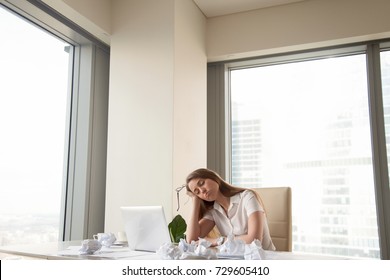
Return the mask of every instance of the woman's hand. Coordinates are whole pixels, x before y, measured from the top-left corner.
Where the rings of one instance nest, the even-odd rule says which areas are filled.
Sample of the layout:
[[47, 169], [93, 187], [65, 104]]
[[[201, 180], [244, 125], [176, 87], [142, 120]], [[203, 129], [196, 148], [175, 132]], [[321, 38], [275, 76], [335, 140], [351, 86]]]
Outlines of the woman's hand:
[[189, 243], [192, 241], [197, 241], [200, 235], [200, 227], [198, 219], [199, 219], [200, 207], [201, 201], [196, 195], [192, 195], [192, 211], [188, 225], [187, 230], [186, 236], [187, 238], [187, 242]]
[[196, 204], [200, 205], [201, 201], [202, 201], [198, 196], [194, 195], [192, 195], [192, 200], [194, 204]]

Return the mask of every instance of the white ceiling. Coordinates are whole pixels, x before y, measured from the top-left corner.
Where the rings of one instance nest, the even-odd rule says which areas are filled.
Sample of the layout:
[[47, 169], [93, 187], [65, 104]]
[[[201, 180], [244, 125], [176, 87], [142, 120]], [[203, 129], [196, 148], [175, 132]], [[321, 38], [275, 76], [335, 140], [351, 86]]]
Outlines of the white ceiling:
[[274, 6], [288, 4], [296, 2], [306, 1], [308, 0], [193, 0], [207, 18], [212, 17], [230, 14], [252, 10]]

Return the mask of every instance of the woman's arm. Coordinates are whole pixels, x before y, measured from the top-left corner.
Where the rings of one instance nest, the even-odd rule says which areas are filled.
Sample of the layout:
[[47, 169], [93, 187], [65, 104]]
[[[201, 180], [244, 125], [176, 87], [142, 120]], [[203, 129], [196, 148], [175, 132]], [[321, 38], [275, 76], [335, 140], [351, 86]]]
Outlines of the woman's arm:
[[205, 236], [211, 231], [215, 224], [214, 221], [208, 220], [209, 219], [204, 219], [198, 220], [201, 200], [197, 196], [193, 196], [193, 207], [186, 233], [187, 242], [196, 241], [197, 241], [199, 237], [203, 238]]
[[244, 242], [248, 244], [252, 242], [256, 239], [257, 239], [262, 242], [263, 232], [263, 224], [265, 217], [265, 216], [264, 212], [260, 211], [256, 211], [251, 214], [248, 219], [248, 233], [244, 235], [236, 236], [235, 237], [236, 239], [240, 239], [244, 241]]

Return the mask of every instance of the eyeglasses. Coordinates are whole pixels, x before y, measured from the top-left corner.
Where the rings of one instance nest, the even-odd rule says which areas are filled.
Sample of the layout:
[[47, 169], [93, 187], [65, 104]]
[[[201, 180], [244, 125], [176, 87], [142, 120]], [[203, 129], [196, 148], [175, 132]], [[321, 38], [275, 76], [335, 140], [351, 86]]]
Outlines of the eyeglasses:
[[177, 206], [177, 212], [180, 208], [180, 205], [179, 194], [182, 189], [186, 187], [186, 186], [184, 183], [183, 185], [175, 189], [175, 190], [177, 194], [177, 204], [178, 208]]

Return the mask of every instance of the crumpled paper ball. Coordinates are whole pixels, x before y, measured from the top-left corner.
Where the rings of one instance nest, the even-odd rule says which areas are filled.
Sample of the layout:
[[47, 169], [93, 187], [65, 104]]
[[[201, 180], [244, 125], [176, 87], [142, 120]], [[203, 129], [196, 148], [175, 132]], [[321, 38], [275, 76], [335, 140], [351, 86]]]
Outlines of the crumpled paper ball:
[[250, 244], [246, 244], [245, 249], [244, 258], [248, 260], [258, 260], [265, 259], [265, 252], [260, 241], [256, 239]]
[[98, 234], [93, 236], [95, 240], [97, 240], [103, 245], [101, 246], [109, 247], [115, 243], [116, 239], [116, 238], [115, 234], [111, 233], [100, 233]]
[[238, 239], [234, 239], [234, 237], [233, 235], [229, 235], [226, 239], [226, 240], [222, 245], [218, 246], [219, 253], [229, 255], [243, 255], [245, 251], [245, 242], [242, 240]]
[[254, 260], [265, 259], [265, 252], [262, 246], [260, 241], [256, 239], [251, 243], [247, 244], [242, 240], [238, 239], [234, 239], [234, 235], [229, 235], [226, 241], [222, 245], [218, 246], [219, 254], [231, 256], [236, 256], [241, 257], [248, 260]]
[[162, 259], [169, 260], [177, 260], [181, 258], [183, 252], [180, 247], [176, 246], [175, 244], [169, 243], [164, 243], [156, 252]]
[[210, 242], [204, 239], [200, 239], [196, 242], [187, 243], [185, 239], [181, 239], [178, 245], [170, 244], [164, 244], [157, 250], [157, 254], [163, 259], [169, 259], [173, 260], [182, 259], [216, 259], [216, 253], [214, 249], [210, 248], [211, 244]]
[[79, 253], [82, 255], [89, 255], [93, 254], [101, 249], [102, 245], [101, 244], [98, 240], [91, 239], [87, 239], [82, 241], [82, 245], [80, 249], [79, 248]]
[[260, 241], [256, 239], [250, 244], [245, 244], [245, 242], [239, 239], [234, 239], [233, 235], [227, 237], [226, 242], [216, 248], [210, 248], [211, 243], [205, 239], [201, 239], [197, 242], [188, 243], [182, 238], [177, 246], [171, 243], [165, 243], [157, 250], [157, 254], [163, 259], [167, 260], [200, 259], [217, 259], [218, 254], [235, 257], [236, 256], [248, 260], [256, 260], [265, 259], [265, 252], [263, 249]]

